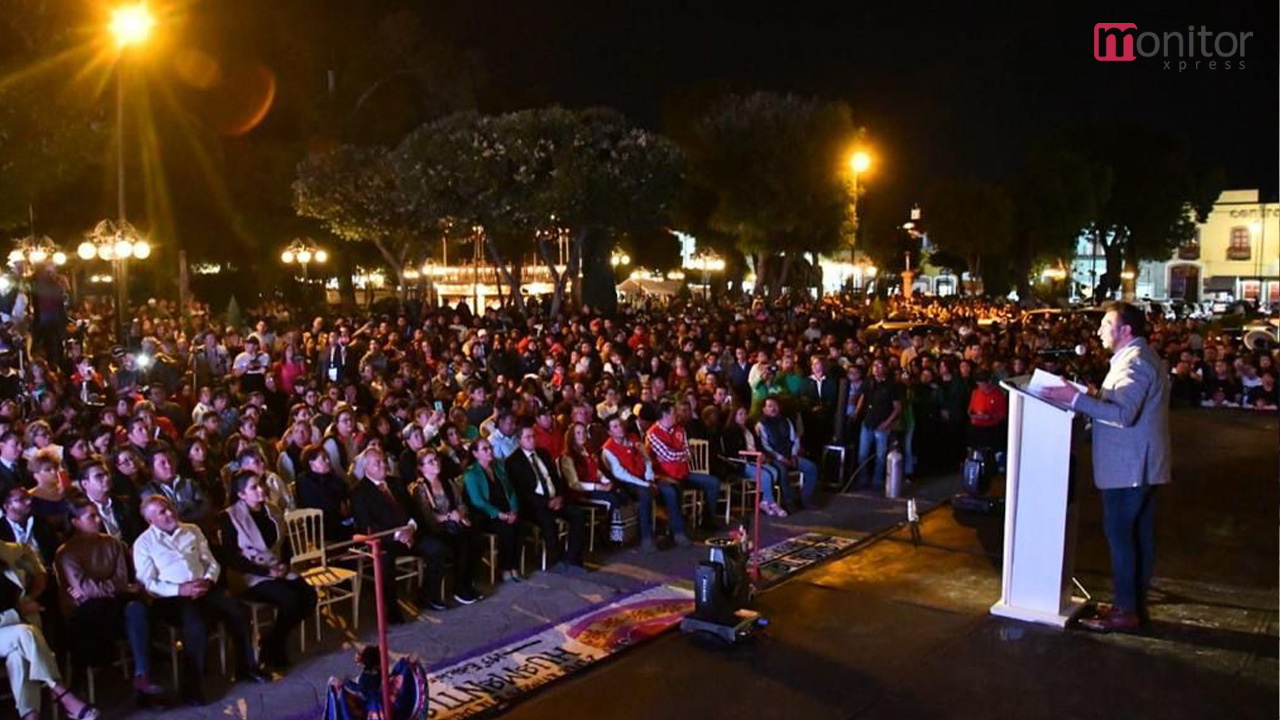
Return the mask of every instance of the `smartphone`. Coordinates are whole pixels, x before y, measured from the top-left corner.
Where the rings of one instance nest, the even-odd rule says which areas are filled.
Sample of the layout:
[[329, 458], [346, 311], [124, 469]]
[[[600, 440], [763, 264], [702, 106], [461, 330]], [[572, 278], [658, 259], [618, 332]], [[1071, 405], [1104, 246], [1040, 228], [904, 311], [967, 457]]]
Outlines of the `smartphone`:
[[443, 412], [443, 402], [438, 400], [434, 402], [434, 407], [437, 412]]

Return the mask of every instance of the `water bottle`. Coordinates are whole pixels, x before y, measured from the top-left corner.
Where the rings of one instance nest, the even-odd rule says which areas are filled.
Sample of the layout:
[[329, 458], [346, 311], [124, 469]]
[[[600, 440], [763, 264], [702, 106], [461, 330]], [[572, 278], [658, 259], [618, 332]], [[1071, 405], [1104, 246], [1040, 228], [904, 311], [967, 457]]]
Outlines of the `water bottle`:
[[895, 444], [888, 453], [886, 459], [886, 474], [885, 497], [890, 498], [898, 498], [902, 496], [904, 489], [904, 456]]

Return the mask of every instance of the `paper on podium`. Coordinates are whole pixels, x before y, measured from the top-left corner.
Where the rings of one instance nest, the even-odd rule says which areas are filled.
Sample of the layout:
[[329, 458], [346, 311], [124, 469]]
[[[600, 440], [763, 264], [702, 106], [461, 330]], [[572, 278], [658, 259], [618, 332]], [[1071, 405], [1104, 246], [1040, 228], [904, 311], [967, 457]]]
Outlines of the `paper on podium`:
[[1088, 388], [1080, 383], [1069, 381], [1058, 375], [1040, 369], [1036, 369], [1026, 386], [1026, 390], [1037, 397], [1042, 397], [1045, 389], [1053, 387], [1059, 387], [1068, 384], [1072, 385], [1081, 392], [1088, 392]]

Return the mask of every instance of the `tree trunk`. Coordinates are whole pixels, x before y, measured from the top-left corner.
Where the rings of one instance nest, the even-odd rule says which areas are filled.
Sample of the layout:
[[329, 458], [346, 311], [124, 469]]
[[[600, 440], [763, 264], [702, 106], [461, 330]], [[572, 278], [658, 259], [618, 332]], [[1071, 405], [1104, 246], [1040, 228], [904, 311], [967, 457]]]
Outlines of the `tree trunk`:
[[1101, 242], [1099, 246], [1103, 247], [1106, 265], [1106, 269], [1099, 281], [1095, 296], [1095, 303], [1100, 303], [1110, 298], [1111, 294], [1116, 288], [1120, 287], [1121, 275], [1123, 269], [1125, 241], [1118, 235], [1114, 235], [1110, 242]]
[[404, 282], [403, 255], [397, 257], [386, 244], [383, 240], [376, 238], [373, 241], [374, 245], [383, 257], [395, 276], [394, 294], [398, 301], [401, 300], [401, 287]]
[[552, 318], [559, 315], [563, 303], [565, 292], [565, 285], [568, 278], [569, 268], [567, 267], [564, 273], [559, 272], [550, 252], [549, 241], [545, 238], [540, 238], [537, 245], [540, 255], [547, 266], [553, 281], [553, 296], [549, 313]]
[[600, 237], [593, 233], [585, 239], [581, 257], [582, 269], [582, 296], [580, 306], [589, 306], [606, 314], [614, 314], [617, 309], [617, 289], [610, 258], [611, 244], [602, 242]]
[[756, 281], [753, 290], [753, 295], [763, 296], [768, 288], [768, 268], [769, 264], [766, 254], [762, 253], [753, 253], [753, 263], [755, 267]]
[[352, 275], [353, 270], [350, 253], [344, 248], [338, 252], [338, 270], [339, 292], [341, 309], [344, 314], [354, 314], [358, 305]]
[[794, 257], [789, 251], [782, 256], [782, 263], [780, 269], [775, 273], [772, 296], [777, 297], [781, 296], [789, 276], [794, 261]]
[[486, 236], [485, 241], [485, 246], [500, 277], [498, 278], [499, 290], [501, 294], [501, 284], [505, 280], [511, 290], [512, 301], [517, 310], [523, 313], [525, 309], [523, 299], [519, 291], [519, 282], [515, 277], [499, 252], [494, 240]]

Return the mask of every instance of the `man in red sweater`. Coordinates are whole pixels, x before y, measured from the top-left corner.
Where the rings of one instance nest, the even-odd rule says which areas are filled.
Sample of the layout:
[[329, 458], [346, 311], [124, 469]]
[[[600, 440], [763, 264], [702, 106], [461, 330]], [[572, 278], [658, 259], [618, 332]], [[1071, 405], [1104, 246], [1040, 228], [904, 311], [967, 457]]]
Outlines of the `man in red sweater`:
[[682, 488], [691, 486], [703, 492], [705, 499], [703, 510], [706, 526], [712, 530], [719, 529], [715, 511], [719, 490], [719, 480], [711, 475], [691, 472], [689, 462], [690, 458], [685, 430], [676, 423], [675, 405], [665, 400], [659, 406], [659, 419], [648, 431], [646, 439], [650, 454], [655, 463], [655, 474], [658, 482], [670, 483]]

